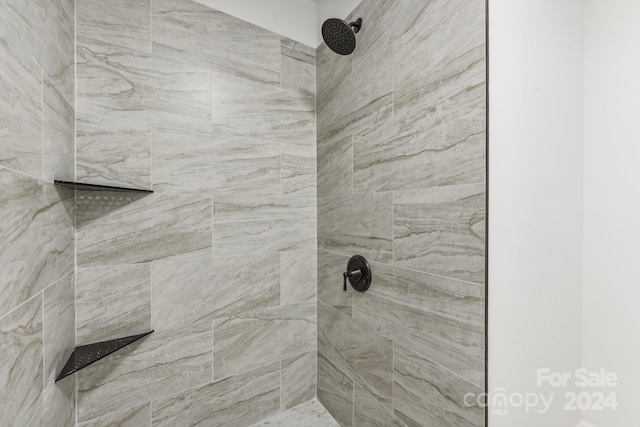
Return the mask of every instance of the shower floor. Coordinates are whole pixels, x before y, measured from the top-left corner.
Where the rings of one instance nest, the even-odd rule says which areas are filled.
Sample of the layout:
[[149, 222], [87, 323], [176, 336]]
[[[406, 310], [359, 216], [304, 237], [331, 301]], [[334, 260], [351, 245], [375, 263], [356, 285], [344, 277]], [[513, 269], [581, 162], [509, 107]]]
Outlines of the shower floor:
[[326, 409], [319, 401], [314, 399], [314, 400], [307, 402], [255, 424], [249, 427], [339, 427], [339, 425]]

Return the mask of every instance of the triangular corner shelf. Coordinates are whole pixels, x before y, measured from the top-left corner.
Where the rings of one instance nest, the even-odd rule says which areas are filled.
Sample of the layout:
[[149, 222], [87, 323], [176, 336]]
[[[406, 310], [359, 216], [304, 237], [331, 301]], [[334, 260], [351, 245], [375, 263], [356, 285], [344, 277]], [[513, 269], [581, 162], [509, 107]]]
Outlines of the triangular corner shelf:
[[61, 372], [56, 379], [56, 382], [82, 369], [107, 356], [154, 332], [152, 331], [141, 334], [80, 346], [76, 347]]
[[54, 180], [54, 184], [57, 185], [84, 191], [100, 191], [123, 192], [148, 193], [153, 193], [153, 190], [131, 188], [110, 186], [101, 185], [66, 181], [58, 180]]

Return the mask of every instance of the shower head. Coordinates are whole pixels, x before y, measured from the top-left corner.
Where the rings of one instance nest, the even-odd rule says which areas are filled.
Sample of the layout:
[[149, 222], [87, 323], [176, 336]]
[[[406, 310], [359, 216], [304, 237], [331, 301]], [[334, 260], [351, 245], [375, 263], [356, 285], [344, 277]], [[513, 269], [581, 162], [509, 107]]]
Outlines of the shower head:
[[322, 35], [324, 40], [329, 48], [336, 53], [342, 55], [349, 55], [354, 52], [356, 45], [356, 39], [355, 34], [358, 33], [362, 26], [362, 18], [359, 18], [356, 22], [348, 23], [342, 19], [333, 18], [325, 21], [322, 27]]

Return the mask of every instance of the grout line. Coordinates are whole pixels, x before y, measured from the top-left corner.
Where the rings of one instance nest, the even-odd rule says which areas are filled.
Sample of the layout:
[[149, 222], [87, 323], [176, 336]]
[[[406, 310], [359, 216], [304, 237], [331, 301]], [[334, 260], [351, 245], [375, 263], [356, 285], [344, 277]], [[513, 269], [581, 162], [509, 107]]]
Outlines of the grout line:
[[213, 383], [215, 380], [214, 368], [215, 358], [214, 354], [215, 348], [215, 340], [214, 329], [215, 319], [214, 319], [212, 320], [211, 321], [211, 326], [212, 346], [212, 367], [211, 382]]
[[45, 77], [44, 68], [41, 71], [41, 179], [46, 181], [45, 172], [45, 153], [44, 155], [45, 148], [44, 139], [45, 135], [44, 114], [45, 104], [44, 97], [44, 93]]
[[394, 413], [395, 399], [395, 341], [392, 340], [392, 387], [391, 406], [391, 410], [392, 414]]
[[42, 326], [41, 330], [42, 338], [42, 374], [43, 378], [42, 385], [42, 398], [44, 403], [45, 392], [46, 390], [47, 373], [46, 371], [45, 348], [45, 337], [44, 333], [45, 325], [45, 308], [44, 293], [44, 289], [41, 293], [41, 298], [42, 320]]

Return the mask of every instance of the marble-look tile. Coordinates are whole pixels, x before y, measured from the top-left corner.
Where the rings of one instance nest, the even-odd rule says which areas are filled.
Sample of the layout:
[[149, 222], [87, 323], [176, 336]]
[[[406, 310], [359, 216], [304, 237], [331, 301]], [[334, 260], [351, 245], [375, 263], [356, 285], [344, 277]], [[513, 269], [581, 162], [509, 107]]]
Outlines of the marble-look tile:
[[393, 262], [393, 211], [391, 194], [362, 194], [364, 195], [323, 198], [318, 200], [318, 248], [350, 255], [360, 254], [369, 260], [389, 263]]
[[147, 404], [137, 407], [103, 416], [84, 423], [78, 424], [78, 427], [151, 427], [151, 404], [147, 402]]
[[316, 301], [308, 301], [307, 302], [247, 313], [240, 314], [232, 317], [217, 319], [213, 321], [214, 349], [214, 378], [222, 378], [242, 372], [296, 355], [315, 350], [316, 346]]
[[316, 93], [316, 53], [314, 49], [310, 47], [284, 37], [281, 44], [282, 60], [281, 79], [281, 88], [297, 92], [310, 97], [315, 97]]
[[212, 377], [212, 352], [211, 321], [203, 321], [183, 329], [169, 330], [158, 330], [142, 340], [138, 341], [83, 370], [76, 374], [78, 391], [78, 422], [82, 423], [107, 414], [142, 405], [152, 400], [158, 399], [208, 383]]
[[28, 427], [41, 427], [43, 423], [43, 418], [45, 409], [44, 408], [44, 401], [43, 403], [39, 405], [31, 419], [28, 424]]
[[314, 398], [316, 394], [316, 373], [317, 369], [316, 356], [316, 352], [314, 349], [312, 352], [306, 353], [282, 360], [281, 369], [281, 409], [285, 411], [310, 400]]
[[354, 426], [379, 427], [406, 427], [406, 424], [394, 415], [391, 410], [386, 408], [380, 404], [374, 396], [358, 384], [354, 383]]
[[322, 353], [318, 352], [318, 389], [317, 391], [318, 399], [322, 404], [342, 427], [349, 427], [354, 425], [353, 420], [354, 403], [353, 399], [354, 391], [354, 381], [346, 375], [327, 358]]
[[317, 106], [318, 110], [324, 109], [332, 99], [339, 95], [340, 85], [353, 70], [353, 57], [339, 55], [330, 50], [324, 42], [316, 50], [317, 95]]
[[184, 130], [153, 128], [153, 143], [154, 191], [205, 192], [220, 195], [237, 195], [280, 196], [281, 188], [281, 144], [257, 139], [238, 136], [221, 135], [214, 131], [199, 132]]
[[0, 401], [4, 404], [0, 405], [0, 420], [11, 420], [11, 424], [19, 426], [26, 425], [35, 414], [42, 403], [43, 389], [43, 307], [42, 296], [38, 295], [4, 317], [0, 319]]
[[74, 155], [75, 147], [75, 113], [72, 107], [57, 89], [49, 78], [45, 76], [43, 87], [42, 115], [43, 125], [42, 143], [43, 151], [43, 176], [45, 180], [52, 182], [56, 179], [71, 181], [75, 179]]
[[485, 283], [485, 184], [476, 184], [442, 187], [394, 193], [394, 249], [395, 265], [478, 283]]
[[308, 248], [301, 250], [282, 252], [280, 268], [281, 274], [281, 303], [284, 305], [306, 301], [316, 298], [317, 266], [317, 252], [315, 248]]
[[155, 328], [161, 329], [184, 326], [203, 320], [211, 320], [276, 306], [280, 304], [280, 266], [278, 254], [252, 256], [249, 260], [245, 257], [154, 263], [153, 268], [153, 324]]
[[350, 135], [344, 138], [336, 138], [321, 142], [319, 141], [317, 149], [317, 172], [318, 176], [317, 181], [317, 191], [318, 197], [344, 196], [352, 194], [354, 161], [353, 144], [353, 136]]
[[316, 201], [312, 199], [251, 197], [219, 197], [215, 196], [213, 203], [214, 212], [213, 225], [213, 250], [214, 256], [241, 256], [250, 253], [271, 253], [309, 248], [314, 246], [316, 233]]
[[395, 115], [392, 119], [356, 134], [354, 140], [354, 168], [353, 184], [355, 193], [362, 192], [388, 191], [423, 188], [437, 186], [483, 182], [485, 178], [485, 87], [479, 86], [466, 92], [456, 99], [433, 106], [427, 106]]
[[69, 377], [55, 383], [51, 380], [49, 392], [45, 392], [41, 417], [39, 423], [32, 420], [31, 424], [35, 427], [48, 426], [57, 426], [64, 427], [75, 426], [76, 416], [76, 401], [75, 378]]
[[128, 265], [79, 269], [77, 273], [76, 291], [77, 335], [78, 346], [148, 332], [151, 328], [151, 266], [145, 265]]
[[264, 29], [190, 0], [154, 0], [152, 5], [153, 15], [153, 54], [206, 67], [215, 71], [270, 85], [279, 86], [280, 74], [281, 37]]
[[477, 384], [482, 384], [484, 376], [484, 287], [474, 284], [376, 263], [372, 264], [374, 283], [366, 294], [356, 294], [354, 304], [354, 318], [395, 342], [410, 348]]
[[105, 115], [96, 115], [82, 111], [77, 115], [76, 128], [76, 159], [77, 165], [76, 172], [78, 181], [102, 185], [117, 186], [136, 188], [151, 189], [152, 142], [151, 135], [151, 126], [144, 122], [128, 120], [124, 118], [116, 118]]
[[[447, 99], [463, 96], [465, 92], [485, 84], [485, 2], [481, 0], [438, 0], [429, 2], [426, 8], [421, 11], [421, 19], [404, 35], [394, 43], [394, 51], [395, 113], [422, 104], [434, 106]], [[415, 58], [429, 58], [420, 62]]]
[[482, 394], [483, 389], [444, 369], [410, 350], [398, 345], [394, 345], [394, 367], [395, 371], [394, 396], [394, 413], [409, 426], [415, 426], [434, 425], [446, 427], [477, 427], [484, 426], [484, 410], [477, 406], [468, 406], [463, 397], [469, 393]]
[[[70, 273], [44, 291], [44, 321], [43, 326], [44, 346], [43, 355], [44, 359], [45, 393], [51, 393], [59, 383], [54, 385], [55, 380], [75, 348], [76, 343], [75, 328], [76, 311], [75, 306], [75, 294], [74, 275]], [[75, 383], [72, 379], [70, 382]]]
[[[344, 136], [361, 130], [381, 122], [393, 114], [393, 53], [390, 46], [376, 52], [364, 61], [360, 69], [350, 74], [338, 83], [334, 96], [327, 100], [326, 105], [318, 104], [317, 120], [318, 124], [318, 136], [322, 138]], [[322, 86], [318, 85], [321, 91]]]
[[314, 399], [308, 401], [290, 409], [250, 426], [251, 427], [339, 427], [339, 425], [327, 410], [320, 402]]
[[285, 197], [297, 197], [316, 198], [316, 160], [315, 153], [311, 155], [303, 154], [293, 154], [284, 152], [287, 147], [283, 146], [281, 177], [282, 187], [282, 195]]
[[[82, 195], [78, 198], [77, 250], [77, 267], [87, 267], [142, 263], [157, 260], [177, 258], [198, 258], [211, 256], [211, 197], [199, 195], [154, 194], [139, 198], [128, 196], [121, 193], [103, 192], [99, 194]], [[132, 201], [128, 204], [119, 206], [103, 215], [102, 212], [113, 204], [118, 203], [117, 199]]]
[[354, 380], [365, 388], [379, 400], [382, 405], [391, 408], [392, 402], [393, 368], [393, 342], [320, 301], [318, 301], [318, 351], [325, 356]]
[[130, 49], [146, 53], [151, 53], [151, 0], [111, 0], [107, 2], [100, 0], [78, 0], [76, 9], [77, 29], [78, 35], [91, 38]]
[[[42, 173], [42, 72], [36, 61], [30, 58], [25, 58], [21, 63], [10, 50], [12, 38], [4, 32], [9, 28], [5, 27], [0, 30], [0, 87], [0, 165], [40, 178]], [[4, 10], [6, 6], [0, 6], [0, 11]]]
[[280, 407], [279, 384], [279, 364], [275, 363], [261, 368], [228, 378], [164, 399], [152, 402], [152, 426], [157, 427], [183, 427], [200, 425], [231, 426], [243, 427], [268, 417], [278, 412]]
[[317, 287], [318, 299], [331, 306], [337, 310], [351, 317], [353, 310], [353, 305], [354, 291], [351, 286], [347, 285], [347, 292], [343, 291], [343, 274], [346, 270], [347, 264], [350, 257], [322, 250], [318, 250], [318, 272]]
[[210, 129], [211, 101], [211, 79], [209, 70], [152, 55], [131, 51], [127, 49], [77, 35], [77, 110], [80, 116], [86, 113], [90, 113], [113, 120], [121, 119], [145, 123], [151, 125], [206, 130]]
[[73, 271], [74, 245], [74, 235], [72, 205], [74, 192], [72, 190], [58, 189], [53, 185], [4, 169], [0, 169], [0, 214], [4, 225], [0, 230], [0, 317], [38, 293], [47, 286]]

